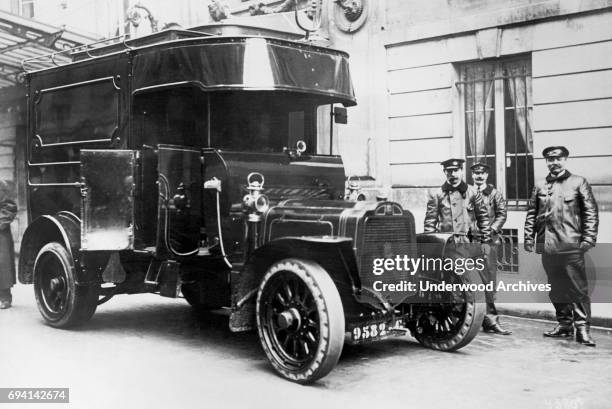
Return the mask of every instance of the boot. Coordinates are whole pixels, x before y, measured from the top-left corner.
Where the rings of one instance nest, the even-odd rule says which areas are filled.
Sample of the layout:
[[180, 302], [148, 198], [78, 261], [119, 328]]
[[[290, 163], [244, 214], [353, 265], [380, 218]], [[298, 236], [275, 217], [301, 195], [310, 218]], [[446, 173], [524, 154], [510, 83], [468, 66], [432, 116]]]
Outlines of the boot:
[[497, 334], [502, 335], [509, 335], [513, 332], [502, 327], [499, 322], [499, 317], [496, 316], [494, 320], [486, 316], [483, 324], [483, 328], [484, 332]]
[[553, 329], [542, 334], [546, 337], [560, 338], [563, 337], [573, 337], [574, 333], [573, 332], [573, 328], [559, 324]]
[[10, 288], [8, 289], [4, 289], [0, 290], [0, 309], [7, 309], [11, 307], [12, 301], [12, 297], [11, 293]]
[[594, 340], [591, 336], [587, 327], [585, 326], [580, 326], [576, 327], [576, 342], [586, 346], [591, 346], [595, 348], [596, 344]]

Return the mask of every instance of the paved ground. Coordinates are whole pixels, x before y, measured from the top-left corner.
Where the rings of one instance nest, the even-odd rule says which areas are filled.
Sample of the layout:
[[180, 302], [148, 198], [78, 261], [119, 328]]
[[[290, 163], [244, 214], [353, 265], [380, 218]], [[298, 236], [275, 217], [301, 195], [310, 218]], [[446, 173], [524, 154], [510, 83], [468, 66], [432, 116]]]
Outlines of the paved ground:
[[[15, 290], [15, 308], [0, 312], [0, 387], [70, 387], [72, 403], [53, 407], [84, 408], [422, 408], [610, 409], [612, 400], [612, 332], [603, 330], [593, 331], [599, 345], [595, 348], [581, 347], [574, 342], [544, 339], [540, 333], [551, 324], [539, 321], [505, 317], [503, 321], [516, 332], [513, 336], [506, 337], [481, 334], [467, 347], [456, 353], [442, 353], [424, 349], [408, 337], [395, 339], [358, 347], [345, 347], [340, 363], [331, 374], [313, 386], [301, 386], [282, 380], [273, 373], [264, 357], [255, 334], [231, 334], [227, 328], [226, 318], [218, 315], [195, 316], [183, 300], [171, 300], [152, 295], [118, 296], [100, 308], [90, 323], [82, 329], [69, 331], [57, 330], [43, 325], [33, 299], [31, 286], [20, 286]], [[16, 409], [27, 405], [14, 404]]]
[[[499, 313], [521, 317], [535, 318], [551, 320], [555, 320], [555, 310], [551, 303], [495, 303]], [[592, 303], [592, 321], [593, 325], [604, 326], [602, 327], [612, 328], [612, 303]]]

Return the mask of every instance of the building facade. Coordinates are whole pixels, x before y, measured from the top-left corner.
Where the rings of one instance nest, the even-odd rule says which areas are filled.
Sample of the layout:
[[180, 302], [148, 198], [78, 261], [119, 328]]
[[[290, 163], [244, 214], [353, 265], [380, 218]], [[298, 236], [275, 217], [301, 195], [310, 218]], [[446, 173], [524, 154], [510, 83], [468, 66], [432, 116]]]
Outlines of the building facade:
[[351, 67], [359, 106], [349, 109], [349, 124], [338, 128], [339, 149], [347, 166], [347, 175], [368, 175], [374, 177], [378, 186], [415, 213], [418, 226], [422, 226], [427, 191], [441, 184], [443, 176], [439, 162], [450, 157], [465, 157], [468, 164], [485, 160], [491, 167], [490, 181], [509, 199], [508, 234], [521, 238], [527, 201], [535, 180], [543, 178], [548, 172], [541, 154], [543, 147], [560, 144], [567, 146], [571, 153], [568, 169], [587, 178], [592, 185], [601, 213], [599, 242], [612, 242], [612, 173], [608, 166], [612, 151], [612, 0], [573, 1], [494, 0], [448, 1], [384, 0], [361, 2], [367, 15], [361, 28], [348, 27], [341, 20], [337, 2], [327, 2], [325, 32], [333, 46], [351, 53]]
[[[515, 241], [521, 237], [528, 196], [535, 181], [545, 176], [547, 170], [541, 152], [543, 147], [554, 144], [566, 145], [571, 153], [569, 169], [591, 181], [601, 214], [599, 242], [612, 242], [612, 172], [608, 166], [612, 152], [612, 0], [569, 1], [565, 0], [428, 0], [359, 0], [360, 10], [341, 8], [349, 2], [324, 0], [321, 34], [327, 38], [330, 46], [350, 52], [354, 86], [359, 105], [349, 109], [349, 124], [329, 125], [329, 108], [319, 111], [320, 152], [342, 153], [348, 176], [371, 178], [377, 191], [382, 190], [415, 214], [418, 226], [422, 226], [427, 191], [442, 184], [443, 176], [439, 162], [449, 157], [466, 157], [468, 164], [484, 160], [491, 165], [491, 181], [509, 200], [509, 216], [506, 233]], [[125, 30], [125, 11], [137, 3], [126, 0], [92, 1], [90, 7], [83, 7], [84, 2], [71, 0], [43, 1], [0, 0], [0, 8], [33, 14], [34, 18], [108, 37]], [[160, 28], [169, 23], [190, 27], [212, 22], [207, 1], [185, 0], [174, 1], [144, 0], [140, 2], [158, 19]], [[251, 17], [248, 8], [260, 3], [273, 7], [284, 2], [227, 0], [233, 22], [267, 24], [295, 30], [291, 14]], [[151, 30], [144, 12], [139, 28], [130, 28], [138, 36]], [[328, 139], [330, 125], [334, 126], [332, 144]]]
[[541, 152], [548, 145], [566, 145], [571, 153], [569, 167], [571, 171], [586, 177], [592, 185], [601, 211], [600, 242], [609, 243], [612, 239], [610, 224], [612, 178], [608, 166], [612, 150], [612, 1], [571, 2], [559, 1], [432, 1], [426, 2], [390, 0], [379, 11], [385, 15], [384, 32], [380, 34], [385, 53], [386, 105], [384, 114], [378, 114], [389, 153], [385, 161], [384, 182], [390, 184], [396, 198], [411, 208], [424, 209], [424, 190], [441, 182], [439, 161], [451, 156], [465, 157], [469, 164], [478, 159], [490, 163], [492, 182], [508, 197], [510, 213], [506, 227], [517, 230], [521, 238], [526, 204], [534, 182], [548, 174]]

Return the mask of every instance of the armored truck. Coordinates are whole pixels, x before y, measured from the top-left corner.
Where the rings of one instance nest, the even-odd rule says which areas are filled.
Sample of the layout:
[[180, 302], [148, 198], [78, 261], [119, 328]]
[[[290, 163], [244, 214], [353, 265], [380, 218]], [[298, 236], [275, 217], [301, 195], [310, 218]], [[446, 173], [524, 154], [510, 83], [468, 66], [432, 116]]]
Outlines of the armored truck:
[[[419, 281], [468, 283], [480, 280], [477, 275], [441, 271], [411, 272], [395, 268], [380, 276], [372, 273], [377, 258], [447, 256], [456, 238], [448, 234], [417, 234], [412, 213], [393, 201], [345, 200], [345, 173], [341, 157], [322, 152], [317, 110], [320, 106], [354, 106], [356, 102], [349, 71], [349, 56], [343, 52], [287, 39], [238, 26], [226, 25], [185, 30], [168, 30], [136, 39], [91, 45], [48, 56], [49, 67], [39, 58], [26, 61], [27, 111], [26, 181], [29, 224], [20, 243], [19, 282], [33, 285], [39, 312], [50, 327], [67, 328], [88, 322], [99, 305], [120, 294], [154, 293], [167, 297], [182, 297], [198, 311], [226, 309], [231, 331], [256, 330], [264, 352], [277, 374], [293, 382], [310, 383], [328, 374], [337, 363], [345, 343], [364, 343], [410, 333], [427, 348], [452, 352], [468, 344], [478, 332], [484, 314], [483, 295], [475, 290], [425, 292], [408, 284]], [[382, 277], [386, 283], [404, 283], [400, 290], [380, 286]]]

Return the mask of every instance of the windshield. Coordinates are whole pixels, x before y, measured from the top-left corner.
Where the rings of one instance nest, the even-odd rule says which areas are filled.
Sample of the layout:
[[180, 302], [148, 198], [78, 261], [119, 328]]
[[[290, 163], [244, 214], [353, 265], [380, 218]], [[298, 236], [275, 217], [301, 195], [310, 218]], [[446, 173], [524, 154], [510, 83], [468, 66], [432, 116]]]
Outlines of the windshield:
[[211, 94], [211, 134], [210, 145], [215, 148], [240, 151], [257, 152], [282, 152], [285, 147], [294, 148], [299, 140], [305, 141], [307, 146], [307, 153], [311, 153], [316, 141], [316, 107], [308, 98], [299, 96], [294, 93], [262, 92], [228, 92]]
[[306, 154], [317, 154], [317, 109], [319, 97], [303, 94], [274, 91], [219, 91], [207, 93], [196, 87], [182, 87], [137, 94], [134, 103], [134, 122], [137, 145], [171, 144], [194, 147], [210, 147], [223, 150], [266, 153], [283, 152], [284, 148], [295, 149], [299, 140], [306, 142]]

